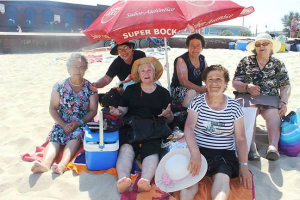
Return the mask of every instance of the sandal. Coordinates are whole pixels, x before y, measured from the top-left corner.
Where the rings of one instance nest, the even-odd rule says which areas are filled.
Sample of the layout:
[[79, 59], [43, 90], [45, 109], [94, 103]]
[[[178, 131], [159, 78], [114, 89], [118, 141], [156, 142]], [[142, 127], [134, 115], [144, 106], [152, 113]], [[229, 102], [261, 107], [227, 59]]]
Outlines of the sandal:
[[257, 150], [257, 149], [253, 150], [250, 150], [248, 156], [248, 160], [252, 161], [256, 161], [260, 160], [260, 155]]
[[267, 153], [266, 157], [268, 160], [275, 161], [279, 159], [280, 157], [280, 155], [277, 149], [270, 149], [270, 146], [267, 151]]

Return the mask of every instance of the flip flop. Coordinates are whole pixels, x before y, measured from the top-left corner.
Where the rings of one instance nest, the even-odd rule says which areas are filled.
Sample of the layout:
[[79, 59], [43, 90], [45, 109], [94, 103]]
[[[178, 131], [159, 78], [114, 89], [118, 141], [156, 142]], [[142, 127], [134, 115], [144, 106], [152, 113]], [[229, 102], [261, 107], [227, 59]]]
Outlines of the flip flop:
[[268, 148], [266, 157], [268, 160], [275, 161], [279, 159], [280, 155], [278, 151], [279, 150], [274, 149], [270, 149]]

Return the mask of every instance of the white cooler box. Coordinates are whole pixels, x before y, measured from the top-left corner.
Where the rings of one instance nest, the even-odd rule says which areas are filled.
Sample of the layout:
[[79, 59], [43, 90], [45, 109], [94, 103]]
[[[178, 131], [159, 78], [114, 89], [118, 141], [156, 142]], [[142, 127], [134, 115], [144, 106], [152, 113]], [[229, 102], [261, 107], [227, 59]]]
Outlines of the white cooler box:
[[99, 124], [100, 126], [100, 131], [96, 129], [90, 129], [87, 124], [85, 129], [84, 144], [85, 155], [86, 161], [86, 166], [88, 170], [95, 171], [102, 170], [106, 170], [110, 168], [116, 167], [117, 155], [119, 147], [119, 131], [111, 132], [103, 132], [103, 116], [101, 111], [98, 119], [101, 119]]

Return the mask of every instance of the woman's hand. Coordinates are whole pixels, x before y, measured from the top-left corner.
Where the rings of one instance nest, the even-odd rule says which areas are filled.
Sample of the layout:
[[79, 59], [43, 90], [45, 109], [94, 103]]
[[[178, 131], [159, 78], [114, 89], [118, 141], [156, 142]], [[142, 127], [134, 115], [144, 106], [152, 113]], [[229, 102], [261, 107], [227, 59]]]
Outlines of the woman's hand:
[[286, 116], [285, 115], [287, 111], [287, 105], [282, 102], [279, 102], [279, 112], [278, 110], [280, 117]]
[[120, 82], [122, 84], [129, 82], [132, 80], [131, 75], [130, 73], [126, 78], [126, 79]]
[[167, 117], [168, 118], [172, 112], [171, 109], [171, 104], [168, 104], [168, 107], [165, 109], [163, 109], [162, 113], [157, 116], [159, 117]]
[[73, 131], [74, 131], [72, 123], [70, 123], [66, 124], [63, 128], [64, 132], [68, 134], [72, 132]]
[[110, 114], [116, 117], [121, 117], [122, 115], [122, 114], [119, 109], [116, 108], [112, 106], [109, 106], [110, 112]]
[[97, 83], [93, 82], [95, 83], [92, 83], [89, 87], [89, 89], [93, 91], [93, 92], [97, 92], [98, 91], [97, 88]]
[[188, 169], [193, 176], [194, 176], [198, 175], [201, 167], [201, 155], [199, 151], [198, 152], [192, 153], [191, 154], [190, 162], [188, 168]]
[[247, 166], [243, 165], [240, 165], [239, 172], [239, 176], [240, 184], [243, 184], [244, 186], [244, 188], [248, 189], [252, 189], [252, 176]]
[[248, 84], [247, 88], [247, 92], [252, 95], [255, 96], [261, 95], [260, 94], [260, 87], [256, 85], [252, 84]]

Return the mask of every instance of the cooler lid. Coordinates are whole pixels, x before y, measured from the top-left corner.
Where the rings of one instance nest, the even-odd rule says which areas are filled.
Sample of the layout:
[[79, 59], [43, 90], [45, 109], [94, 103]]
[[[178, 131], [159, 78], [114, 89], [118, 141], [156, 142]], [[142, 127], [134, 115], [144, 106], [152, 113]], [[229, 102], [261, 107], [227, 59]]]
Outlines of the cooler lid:
[[[88, 128], [86, 128], [85, 134], [84, 138], [85, 137], [86, 142], [99, 142], [99, 131], [91, 132], [92, 131]], [[113, 143], [119, 140], [119, 132], [117, 131], [113, 132], [104, 132], [104, 143]]]

